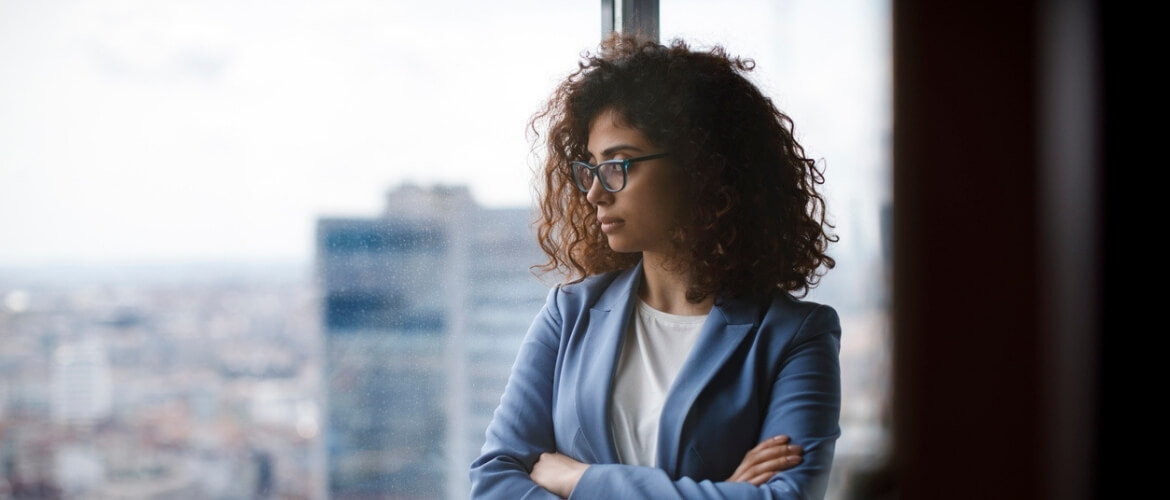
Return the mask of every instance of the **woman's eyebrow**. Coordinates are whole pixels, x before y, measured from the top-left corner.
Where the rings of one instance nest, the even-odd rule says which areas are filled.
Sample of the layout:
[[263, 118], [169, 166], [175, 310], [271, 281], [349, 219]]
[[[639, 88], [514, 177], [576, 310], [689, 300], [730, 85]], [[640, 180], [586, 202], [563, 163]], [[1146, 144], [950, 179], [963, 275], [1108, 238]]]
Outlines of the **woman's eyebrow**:
[[608, 148], [603, 151], [601, 156], [604, 158], [609, 158], [615, 155], [616, 153], [627, 150], [637, 152], [643, 152], [642, 148], [633, 145], [627, 144], [618, 144]]

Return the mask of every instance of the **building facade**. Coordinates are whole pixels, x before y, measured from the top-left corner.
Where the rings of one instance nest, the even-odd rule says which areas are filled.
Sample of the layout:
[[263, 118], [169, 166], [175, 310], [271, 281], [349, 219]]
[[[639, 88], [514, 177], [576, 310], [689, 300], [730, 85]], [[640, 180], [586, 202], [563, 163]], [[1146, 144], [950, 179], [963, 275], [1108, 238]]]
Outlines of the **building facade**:
[[523, 335], [542, 303], [548, 288], [530, 272], [530, 266], [540, 262], [539, 249], [530, 228], [528, 209], [489, 209], [478, 206], [465, 188], [403, 186], [388, 192], [386, 212], [370, 218], [321, 218], [317, 226], [317, 272], [324, 343], [325, 450], [330, 498], [387, 498], [404, 499], [467, 498], [467, 468], [477, 453]]

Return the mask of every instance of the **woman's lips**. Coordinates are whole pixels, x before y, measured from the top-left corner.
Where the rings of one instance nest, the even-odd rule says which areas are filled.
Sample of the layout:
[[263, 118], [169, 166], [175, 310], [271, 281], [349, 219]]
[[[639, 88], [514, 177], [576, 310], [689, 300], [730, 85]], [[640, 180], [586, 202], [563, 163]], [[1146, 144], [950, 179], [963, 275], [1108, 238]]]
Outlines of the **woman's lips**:
[[624, 220], [619, 218], [613, 217], [602, 217], [598, 219], [601, 224], [601, 230], [605, 233], [609, 233], [615, 230], [624, 225]]

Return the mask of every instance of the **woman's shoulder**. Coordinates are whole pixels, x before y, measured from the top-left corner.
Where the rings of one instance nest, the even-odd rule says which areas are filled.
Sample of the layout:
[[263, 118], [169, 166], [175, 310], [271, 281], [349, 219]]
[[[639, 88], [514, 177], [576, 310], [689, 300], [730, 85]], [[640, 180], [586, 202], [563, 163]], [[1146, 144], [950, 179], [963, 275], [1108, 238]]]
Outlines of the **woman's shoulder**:
[[798, 297], [789, 292], [777, 289], [770, 297], [770, 308], [778, 308], [796, 311], [811, 311], [819, 309], [834, 310], [830, 305], [806, 298]]
[[618, 294], [632, 287], [636, 274], [634, 268], [617, 270], [589, 276], [577, 281], [558, 285], [554, 291], [558, 301], [563, 306], [577, 305], [581, 308], [591, 307], [611, 295]]
[[763, 301], [762, 323], [779, 323], [789, 325], [799, 330], [811, 328], [815, 330], [840, 330], [840, 317], [835, 308], [830, 305], [805, 298], [799, 298], [786, 291], [777, 290]]

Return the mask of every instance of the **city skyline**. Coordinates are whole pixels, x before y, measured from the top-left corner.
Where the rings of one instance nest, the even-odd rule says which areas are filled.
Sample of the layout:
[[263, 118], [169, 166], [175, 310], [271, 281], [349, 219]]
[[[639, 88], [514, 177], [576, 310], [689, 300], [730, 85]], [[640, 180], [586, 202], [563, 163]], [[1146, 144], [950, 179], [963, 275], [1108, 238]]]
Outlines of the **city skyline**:
[[[269, 491], [287, 498], [328, 498], [330, 467], [326, 448], [331, 425], [344, 421], [354, 436], [349, 442], [391, 444], [383, 454], [371, 446], [345, 462], [356, 467], [357, 488], [337, 491], [336, 499], [380, 485], [425, 498], [464, 498], [467, 466], [475, 456], [524, 333], [547, 291], [527, 270], [540, 254], [519, 210], [476, 208], [463, 188], [429, 189], [399, 186], [382, 199], [386, 209], [350, 218], [322, 217], [315, 272], [282, 274], [278, 268], [240, 273], [203, 268], [199, 279], [159, 279], [149, 273], [119, 283], [104, 281], [82, 286], [65, 281], [29, 288], [22, 310], [11, 309], [9, 276], [0, 273], [0, 461], [15, 464], [0, 476], [0, 490], [42, 487], [68, 492], [98, 492], [114, 497], [131, 488], [151, 487], [186, 496], [246, 497], [249, 492]], [[829, 283], [818, 300], [834, 305], [842, 318], [842, 438], [838, 440], [833, 492], [885, 450], [888, 358], [886, 344], [888, 317], [873, 256], [851, 256], [842, 281]], [[79, 383], [78, 373], [110, 380]], [[68, 393], [86, 396], [62, 406]], [[435, 469], [412, 476], [423, 463]], [[79, 347], [90, 352], [85, 359], [75, 357]]]

